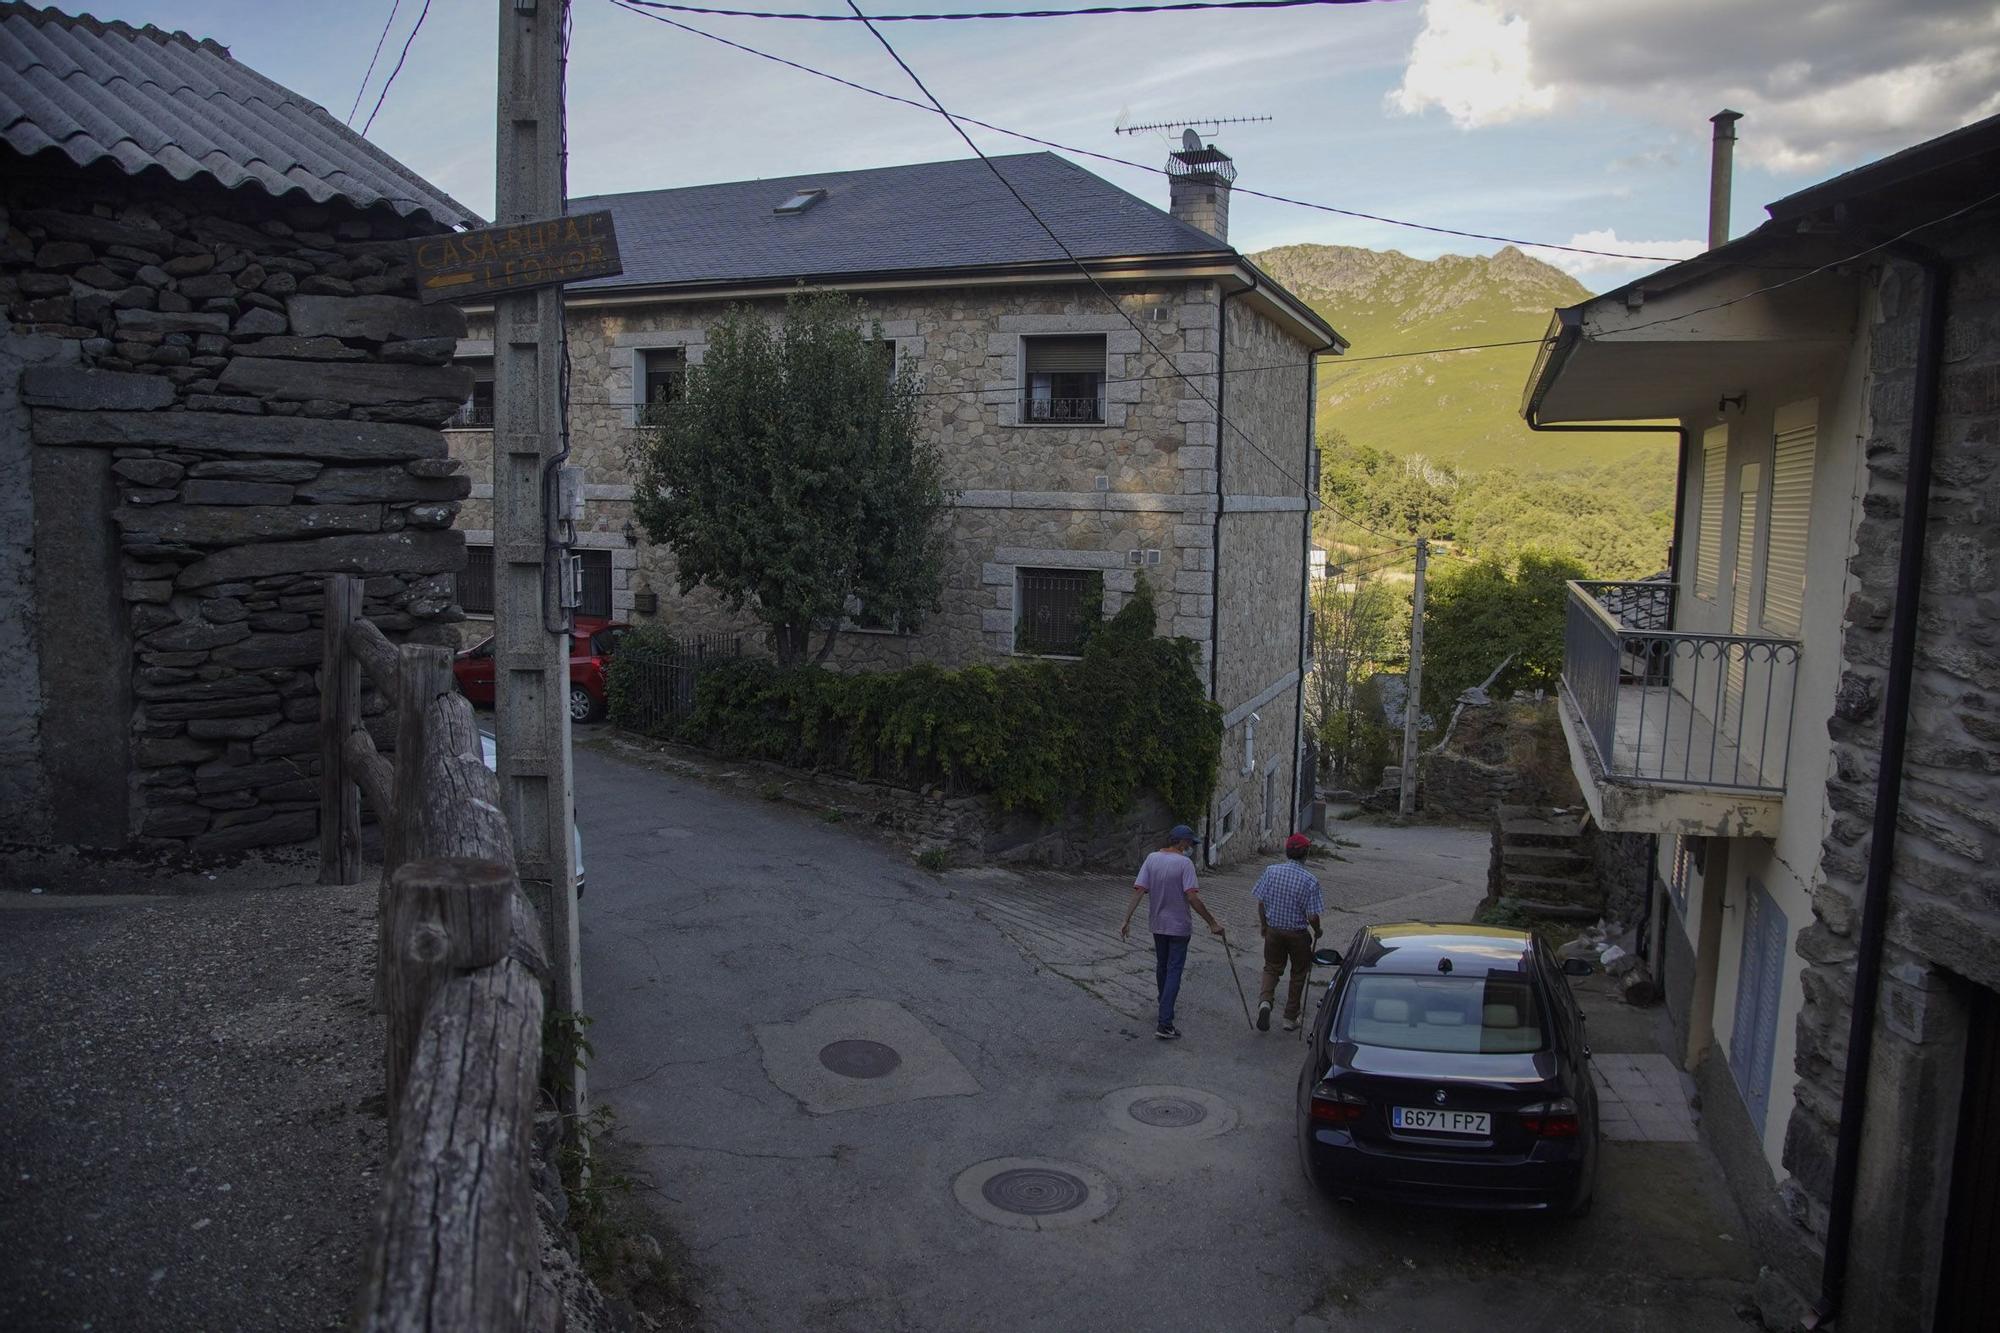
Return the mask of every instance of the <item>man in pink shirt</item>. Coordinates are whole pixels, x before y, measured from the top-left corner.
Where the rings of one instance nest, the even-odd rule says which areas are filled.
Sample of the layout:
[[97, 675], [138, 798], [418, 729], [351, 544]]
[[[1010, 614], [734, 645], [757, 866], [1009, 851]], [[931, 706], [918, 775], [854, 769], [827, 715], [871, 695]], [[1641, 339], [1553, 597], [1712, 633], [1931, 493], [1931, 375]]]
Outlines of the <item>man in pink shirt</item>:
[[1213, 934], [1223, 937], [1225, 929], [1200, 899], [1191, 851], [1200, 841], [1189, 826], [1179, 824], [1171, 830], [1166, 847], [1149, 855], [1139, 869], [1120, 931], [1121, 939], [1126, 937], [1140, 898], [1148, 899], [1149, 921], [1155, 944], [1158, 1009], [1157, 1039], [1174, 1040], [1182, 1035], [1174, 1025], [1175, 1006], [1192, 930], [1190, 910], [1202, 917]]

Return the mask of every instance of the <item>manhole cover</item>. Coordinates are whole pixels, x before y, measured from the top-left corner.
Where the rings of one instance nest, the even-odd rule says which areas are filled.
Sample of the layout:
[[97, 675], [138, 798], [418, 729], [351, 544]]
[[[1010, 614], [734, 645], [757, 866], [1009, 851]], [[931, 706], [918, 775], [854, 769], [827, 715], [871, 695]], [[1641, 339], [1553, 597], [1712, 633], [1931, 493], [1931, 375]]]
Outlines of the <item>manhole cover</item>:
[[1112, 1211], [1118, 1194], [1107, 1177], [1090, 1167], [1065, 1161], [1034, 1158], [996, 1158], [967, 1167], [953, 1180], [953, 1193], [963, 1208], [988, 1223], [1014, 1229], [1039, 1231], [1087, 1225]]
[[1200, 1123], [1207, 1118], [1208, 1109], [1196, 1101], [1178, 1096], [1152, 1096], [1133, 1101], [1127, 1111], [1133, 1119], [1148, 1125], [1166, 1128], [1182, 1128]]
[[821, 1064], [830, 1071], [843, 1076], [860, 1079], [874, 1079], [886, 1076], [901, 1064], [901, 1057], [893, 1048], [882, 1043], [859, 1039], [848, 1039], [832, 1042], [821, 1049], [817, 1055]]
[[1051, 1168], [1023, 1167], [1002, 1171], [988, 1178], [982, 1185], [981, 1192], [985, 1200], [997, 1208], [1022, 1216], [1038, 1217], [1067, 1212], [1080, 1207], [1090, 1195], [1087, 1182], [1072, 1174]]

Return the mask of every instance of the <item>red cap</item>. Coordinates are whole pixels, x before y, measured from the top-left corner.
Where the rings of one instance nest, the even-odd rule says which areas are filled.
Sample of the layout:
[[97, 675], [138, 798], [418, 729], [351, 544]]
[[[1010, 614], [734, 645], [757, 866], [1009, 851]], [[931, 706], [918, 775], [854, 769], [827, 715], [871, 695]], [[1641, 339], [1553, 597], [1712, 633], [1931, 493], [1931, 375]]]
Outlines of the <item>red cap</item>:
[[1293, 834], [1288, 837], [1284, 845], [1285, 851], [1289, 853], [1308, 849], [1311, 845], [1310, 838], [1302, 834]]

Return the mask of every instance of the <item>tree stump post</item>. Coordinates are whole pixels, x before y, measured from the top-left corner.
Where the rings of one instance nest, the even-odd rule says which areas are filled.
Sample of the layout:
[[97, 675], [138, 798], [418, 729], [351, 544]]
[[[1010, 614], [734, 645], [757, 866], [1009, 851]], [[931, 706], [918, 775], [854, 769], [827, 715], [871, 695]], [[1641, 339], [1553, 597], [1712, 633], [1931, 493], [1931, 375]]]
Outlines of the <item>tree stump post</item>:
[[360, 793], [350, 769], [346, 747], [348, 734], [360, 719], [360, 672], [345, 646], [346, 625], [361, 614], [363, 599], [360, 581], [349, 575], [329, 575], [324, 582], [319, 714], [321, 773], [319, 812], [319, 884], [355, 884], [360, 877], [362, 853], [360, 829]]

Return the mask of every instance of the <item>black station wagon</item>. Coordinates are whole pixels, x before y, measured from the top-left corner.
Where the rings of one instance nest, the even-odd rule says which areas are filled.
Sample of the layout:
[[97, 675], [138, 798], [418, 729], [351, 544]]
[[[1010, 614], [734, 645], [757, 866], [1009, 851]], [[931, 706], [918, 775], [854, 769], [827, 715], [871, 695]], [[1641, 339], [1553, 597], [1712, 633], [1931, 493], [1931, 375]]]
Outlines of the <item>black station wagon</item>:
[[1591, 1201], [1598, 1153], [1597, 1105], [1582, 1017], [1564, 975], [1589, 973], [1587, 962], [1557, 963], [1545, 945], [1527, 932], [1472, 925], [1409, 923], [1367, 927], [1357, 933], [1346, 956], [1324, 949], [1318, 959], [1338, 968], [1313, 1022], [1297, 1095], [1298, 1136], [1305, 1171], [1314, 1184], [1337, 1197], [1473, 1208], [1553, 1210], [1579, 1216]]

